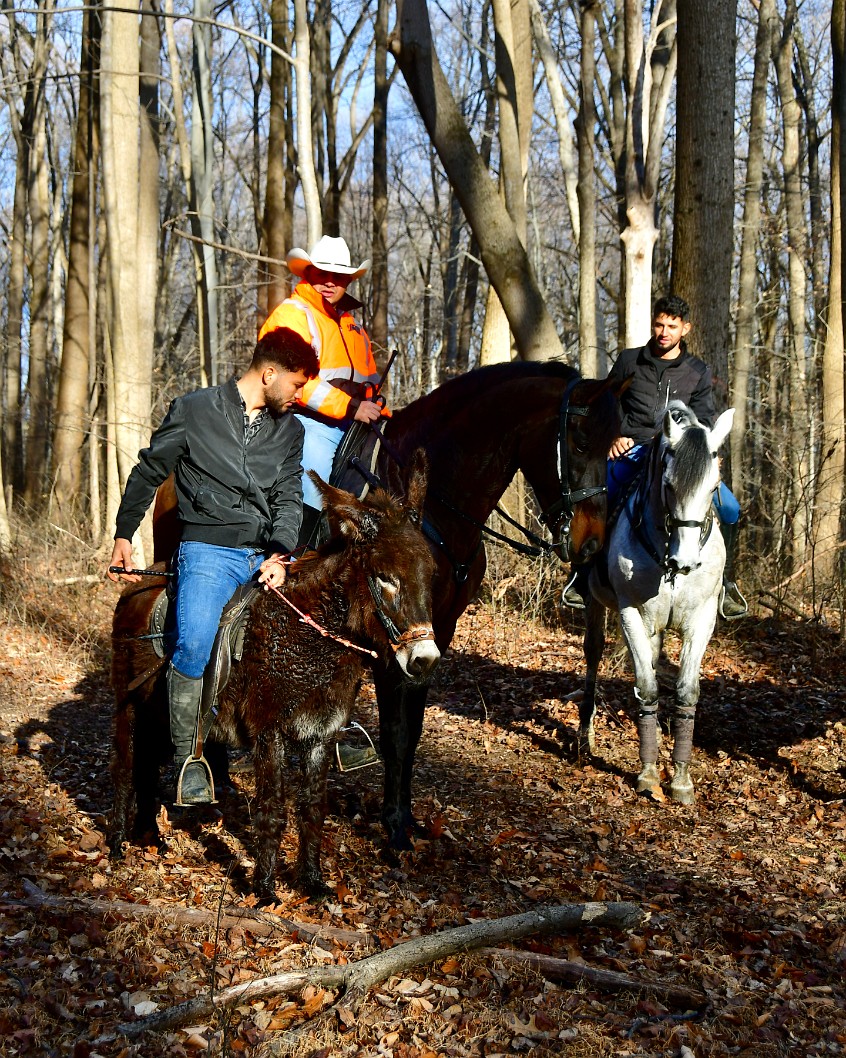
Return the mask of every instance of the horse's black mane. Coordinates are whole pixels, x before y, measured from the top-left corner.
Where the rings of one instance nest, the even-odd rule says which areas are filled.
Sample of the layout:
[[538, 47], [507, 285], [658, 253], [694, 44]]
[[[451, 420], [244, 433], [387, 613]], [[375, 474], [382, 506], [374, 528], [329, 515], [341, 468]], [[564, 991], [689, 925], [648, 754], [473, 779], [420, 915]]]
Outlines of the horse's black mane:
[[694, 419], [691, 425], [687, 426], [674, 450], [673, 471], [673, 485], [679, 498], [683, 498], [698, 488], [704, 477], [709, 473], [713, 456], [706, 430]]

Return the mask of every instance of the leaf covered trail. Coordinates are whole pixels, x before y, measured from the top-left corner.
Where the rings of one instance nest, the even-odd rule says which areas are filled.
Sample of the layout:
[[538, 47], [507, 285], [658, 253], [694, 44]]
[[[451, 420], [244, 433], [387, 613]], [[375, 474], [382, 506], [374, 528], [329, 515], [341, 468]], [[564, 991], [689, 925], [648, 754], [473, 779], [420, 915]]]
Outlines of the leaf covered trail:
[[[581, 663], [578, 626], [554, 630], [480, 604], [467, 611], [431, 696], [416, 775], [415, 808], [428, 836], [399, 857], [384, 848], [380, 823], [381, 767], [331, 778], [324, 860], [336, 897], [325, 905], [307, 902], [279, 879], [278, 932], [254, 931], [237, 909], [249, 908], [251, 773], [238, 771], [218, 813], [198, 824], [164, 813], [165, 850], [131, 848], [122, 862], [111, 864], [103, 841], [110, 798], [108, 768], [111, 703], [105, 674], [83, 663], [67, 632], [9, 621], [0, 628], [0, 1038], [8, 1055], [255, 1054], [444, 1056], [507, 1054], [622, 1055], [768, 1055], [846, 1053], [846, 810], [846, 684], [842, 651], [834, 639], [799, 624], [749, 620], [717, 635], [706, 655], [693, 770], [698, 800], [694, 808], [643, 801], [631, 789], [638, 759], [629, 680], [618, 652], [604, 664], [596, 762], [578, 762], [573, 754]], [[313, 965], [355, 959], [402, 939], [552, 904], [587, 900], [632, 900], [650, 913], [645, 925], [625, 934], [597, 930], [525, 941], [524, 950], [708, 992], [708, 1008], [689, 1012], [662, 1004], [650, 991], [613, 993], [564, 985], [490, 955], [459, 955], [375, 989], [359, 1010], [315, 1018], [335, 997], [320, 991], [242, 1005], [230, 1016], [137, 1043], [115, 1035], [115, 1025], [216, 987]], [[85, 911], [96, 899], [160, 906], [153, 921]], [[179, 908], [219, 909], [228, 915], [223, 930], [178, 921]], [[25, 878], [49, 896], [78, 899], [77, 905], [25, 907]], [[359, 718], [374, 730], [373, 694], [366, 687]], [[290, 932], [291, 919], [327, 927], [323, 935]], [[286, 832], [282, 854], [293, 862], [295, 839]], [[93, 607], [106, 647], [108, 620]]]

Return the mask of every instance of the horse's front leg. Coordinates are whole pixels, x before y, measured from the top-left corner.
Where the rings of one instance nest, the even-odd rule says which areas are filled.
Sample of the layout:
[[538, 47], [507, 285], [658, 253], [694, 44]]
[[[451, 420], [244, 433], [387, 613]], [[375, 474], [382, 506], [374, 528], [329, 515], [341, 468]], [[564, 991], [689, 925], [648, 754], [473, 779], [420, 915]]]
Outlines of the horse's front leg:
[[595, 734], [594, 729], [595, 699], [598, 671], [606, 641], [606, 611], [603, 604], [591, 596], [585, 612], [585, 629], [583, 646], [586, 663], [586, 672], [584, 694], [579, 706], [578, 754], [580, 758], [584, 756], [593, 756], [595, 752]]
[[302, 748], [300, 756], [300, 782], [297, 794], [297, 823], [299, 838], [299, 845], [295, 885], [299, 890], [311, 896], [320, 897], [330, 895], [332, 891], [324, 882], [320, 861], [323, 831], [326, 812], [328, 771], [333, 740]]
[[713, 615], [700, 613], [697, 620], [691, 622], [683, 631], [683, 640], [679, 664], [679, 674], [676, 686], [676, 698], [673, 722], [673, 757], [674, 772], [670, 789], [671, 799], [683, 804], [693, 804], [695, 800], [694, 784], [690, 772], [696, 709], [700, 694], [700, 675], [702, 658], [713, 631], [716, 618], [716, 603], [713, 608]]
[[379, 709], [380, 749], [385, 768], [382, 819], [390, 846], [397, 849], [408, 849], [412, 848], [409, 833], [421, 830], [413, 817], [411, 788], [415, 755], [422, 731], [428, 685], [408, 686], [401, 684], [388, 672], [375, 671], [374, 675]]
[[281, 736], [276, 728], [262, 731], [257, 737], [254, 748], [254, 770], [256, 786], [256, 809], [254, 815], [256, 862], [253, 879], [253, 889], [260, 902], [276, 902], [275, 883], [279, 848], [284, 817], [284, 805], [282, 775], [284, 752]]
[[655, 647], [654, 636], [649, 634], [639, 611], [635, 606], [621, 607], [620, 614], [621, 629], [631, 657], [635, 676], [634, 696], [638, 709], [637, 723], [641, 769], [636, 781], [636, 792], [656, 795], [660, 793], [660, 774], [657, 766], [658, 754], [657, 710], [658, 696], [658, 684], [654, 665]]

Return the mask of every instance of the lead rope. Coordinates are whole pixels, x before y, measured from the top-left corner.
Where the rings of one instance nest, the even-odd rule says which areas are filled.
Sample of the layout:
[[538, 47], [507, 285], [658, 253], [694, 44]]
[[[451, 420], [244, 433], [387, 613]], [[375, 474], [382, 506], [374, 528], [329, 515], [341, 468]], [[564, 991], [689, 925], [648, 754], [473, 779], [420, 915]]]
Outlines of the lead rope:
[[375, 658], [379, 656], [375, 650], [363, 647], [335, 634], [324, 628], [308, 614], [302, 611], [286, 596], [272, 584], [266, 584], [267, 588], [272, 591], [281, 599], [298, 615], [300, 622], [305, 624], [317, 631], [321, 636], [330, 638], [345, 646]]

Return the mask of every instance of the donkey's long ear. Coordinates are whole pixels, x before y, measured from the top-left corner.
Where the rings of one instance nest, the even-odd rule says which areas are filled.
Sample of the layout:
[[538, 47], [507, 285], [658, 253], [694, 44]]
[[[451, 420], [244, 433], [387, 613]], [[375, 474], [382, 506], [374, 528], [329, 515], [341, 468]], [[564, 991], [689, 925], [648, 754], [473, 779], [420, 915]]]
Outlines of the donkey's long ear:
[[423, 512], [428, 481], [428, 458], [423, 448], [417, 448], [414, 452], [407, 470], [405, 487], [406, 495], [405, 506], [414, 522], [418, 525], [422, 522]]
[[379, 532], [379, 517], [377, 513], [365, 506], [351, 493], [334, 487], [324, 482], [316, 472], [308, 471], [309, 476], [321, 494], [330, 529], [330, 538], [342, 536], [355, 541], [360, 541], [374, 539]]

